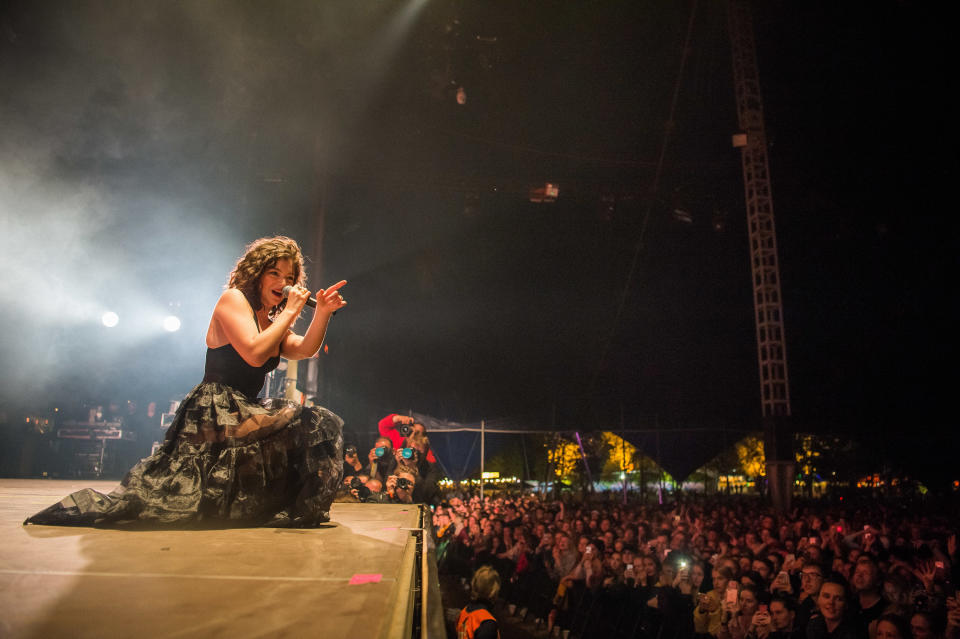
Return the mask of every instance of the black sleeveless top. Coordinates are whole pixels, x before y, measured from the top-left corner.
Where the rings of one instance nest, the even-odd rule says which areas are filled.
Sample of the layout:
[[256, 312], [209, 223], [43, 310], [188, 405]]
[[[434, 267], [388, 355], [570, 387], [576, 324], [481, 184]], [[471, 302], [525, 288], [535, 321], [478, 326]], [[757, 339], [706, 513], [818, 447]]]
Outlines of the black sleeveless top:
[[280, 360], [279, 356], [272, 357], [263, 365], [259, 367], [254, 367], [248, 364], [239, 354], [230, 343], [214, 349], [208, 347], [206, 355], [204, 382], [216, 382], [230, 386], [241, 392], [251, 399], [256, 398], [263, 386], [265, 375], [277, 367]]
[[[240, 391], [248, 397], [254, 399], [258, 396], [262, 388], [266, 374], [275, 369], [279, 365], [280, 355], [272, 357], [259, 367], [253, 367], [242, 358], [232, 345], [228, 343], [215, 349], [207, 348], [203, 382], [214, 382], [227, 385]], [[260, 329], [255, 313], [254, 318], [259, 333]]]

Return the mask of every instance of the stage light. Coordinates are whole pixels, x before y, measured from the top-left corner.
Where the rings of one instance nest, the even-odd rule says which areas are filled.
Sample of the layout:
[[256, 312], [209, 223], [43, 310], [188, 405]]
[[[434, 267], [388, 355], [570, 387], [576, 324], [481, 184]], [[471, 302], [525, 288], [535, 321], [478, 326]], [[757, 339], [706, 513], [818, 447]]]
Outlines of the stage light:
[[171, 315], [164, 318], [163, 322], [163, 326], [166, 331], [170, 332], [174, 332], [180, 329], [181, 325], [181, 322], [179, 318], [173, 315]]
[[102, 314], [101, 321], [103, 325], [109, 328], [115, 327], [119, 321], [119, 317], [115, 312], [109, 311]]

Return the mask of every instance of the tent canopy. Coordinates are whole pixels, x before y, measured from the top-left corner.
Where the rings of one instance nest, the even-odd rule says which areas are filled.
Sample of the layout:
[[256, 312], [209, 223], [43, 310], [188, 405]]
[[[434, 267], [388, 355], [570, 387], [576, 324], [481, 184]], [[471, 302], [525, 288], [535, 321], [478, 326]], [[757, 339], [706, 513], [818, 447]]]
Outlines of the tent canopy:
[[[429, 434], [431, 446], [448, 477], [456, 481], [466, 478], [480, 467], [481, 429], [485, 434], [485, 457], [489, 460], [507, 447], [516, 444], [520, 435], [556, 433], [572, 438], [576, 430], [553, 427], [536, 428], [502, 421], [462, 423], [443, 420], [425, 414], [411, 413], [412, 417], [423, 423]], [[640, 452], [652, 459], [678, 481], [686, 479], [691, 473], [748, 433], [749, 429], [706, 428], [671, 428], [611, 430], [636, 447]]]

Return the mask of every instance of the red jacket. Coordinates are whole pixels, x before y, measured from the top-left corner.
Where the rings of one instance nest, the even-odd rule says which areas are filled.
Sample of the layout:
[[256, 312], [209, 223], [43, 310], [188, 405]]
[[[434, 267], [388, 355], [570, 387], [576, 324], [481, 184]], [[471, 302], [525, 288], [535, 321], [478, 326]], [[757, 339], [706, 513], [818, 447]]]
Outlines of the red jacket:
[[[398, 432], [397, 425], [393, 422], [394, 418], [398, 414], [389, 414], [378, 422], [378, 429], [381, 436], [386, 437], [390, 439], [394, 449], [398, 449], [402, 447], [404, 437]], [[437, 461], [431, 448], [427, 454], [427, 461], [431, 463], [436, 463]]]

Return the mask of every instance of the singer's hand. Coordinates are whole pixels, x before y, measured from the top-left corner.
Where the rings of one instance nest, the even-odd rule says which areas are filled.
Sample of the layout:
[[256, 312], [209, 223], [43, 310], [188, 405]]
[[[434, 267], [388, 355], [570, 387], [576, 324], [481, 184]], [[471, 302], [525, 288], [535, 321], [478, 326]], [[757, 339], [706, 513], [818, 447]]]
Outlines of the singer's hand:
[[294, 286], [288, 291], [285, 309], [298, 316], [302, 310], [310, 296], [310, 292], [304, 288], [299, 286]]
[[344, 279], [326, 289], [320, 289], [317, 293], [317, 312], [322, 312], [327, 314], [331, 314], [347, 304], [338, 290], [348, 283]]

